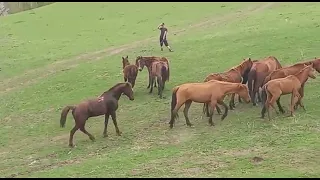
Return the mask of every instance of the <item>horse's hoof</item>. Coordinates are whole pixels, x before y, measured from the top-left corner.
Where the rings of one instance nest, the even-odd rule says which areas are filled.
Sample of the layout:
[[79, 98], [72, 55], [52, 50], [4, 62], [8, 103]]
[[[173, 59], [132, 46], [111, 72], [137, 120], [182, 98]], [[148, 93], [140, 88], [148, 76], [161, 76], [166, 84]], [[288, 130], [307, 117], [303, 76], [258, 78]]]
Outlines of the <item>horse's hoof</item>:
[[95, 138], [94, 137], [90, 137], [89, 139], [94, 142], [95, 140]]
[[104, 139], [105, 138], [109, 136], [107, 134], [103, 134]]
[[187, 126], [192, 127], [194, 125], [190, 123], [191, 124], [187, 124]]
[[172, 129], [173, 127], [174, 126], [170, 124], [169, 128]]
[[121, 136], [122, 132], [121, 133], [120, 131], [116, 133], [118, 134], [116, 135]]
[[73, 144], [69, 144], [70, 149], [71, 148], [74, 148], [76, 146]]

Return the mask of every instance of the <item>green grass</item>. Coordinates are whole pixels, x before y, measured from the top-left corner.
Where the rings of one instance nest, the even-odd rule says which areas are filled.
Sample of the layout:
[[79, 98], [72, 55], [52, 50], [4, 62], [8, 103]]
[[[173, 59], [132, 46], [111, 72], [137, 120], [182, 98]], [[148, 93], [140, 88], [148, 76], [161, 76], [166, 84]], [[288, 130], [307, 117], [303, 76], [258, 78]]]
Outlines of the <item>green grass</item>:
[[[70, 13], [71, 3], [56, 3], [35, 10], [15, 14], [2, 19], [4, 26], [9, 27], [0, 31], [6, 43], [1, 43], [1, 66], [0, 86], [5, 87], [17, 87], [11, 90], [0, 89], [0, 118], [2, 126], [0, 144], [0, 173], [2, 177], [12, 176], [25, 177], [320, 177], [320, 152], [319, 137], [320, 125], [317, 118], [320, 114], [317, 103], [319, 79], [312, 79], [306, 84], [304, 103], [308, 111], [297, 110], [295, 118], [289, 118], [271, 113], [274, 118], [271, 122], [263, 121], [259, 118], [260, 107], [254, 107], [250, 104], [237, 104], [236, 110], [230, 112], [227, 118], [221, 123], [219, 115], [214, 115], [216, 126], [210, 127], [206, 118], [202, 116], [202, 105], [194, 103], [190, 109], [189, 115], [194, 128], [186, 127], [182, 112], [173, 129], [169, 129], [168, 125], [171, 96], [171, 90], [174, 86], [187, 82], [201, 82], [208, 73], [223, 71], [238, 64], [244, 57], [261, 58], [271, 55], [276, 56], [284, 66], [301, 60], [317, 57], [319, 40], [317, 38], [320, 13], [320, 7], [317, 3], [277, 4], [271, 7], [250, 12], [250, 7], [257, 4], [243, 3], [239, 4], [227, 3], [206, 4], [202, 3], [187, 3], [179, 5], [175, 3], [151, 4], [84, 3], [72, 4], [74, 13]], [[104, 117], [91, 118], [87, 123], [87, 130], [96, 137], [96, 142], [92, 142], [80, 131], [75, 134], [74, 140], [77, 147], [73, 149], [67, 148], [69, 132], [75, 123], [69, 113], [66, 128], [58, 128], [61, 109], [66, 105], [73, 104], [98, 95], [118, 82], [122, 81], [121, 66], [121, 56], [127, 55], [132, 62], [137, 55], [147, 55], [166, 56], [170, 59], [171, 76], [164, 93], [165, 99], [159, 99], [156, 95], [157, 90], [151, 95], [147, 93], [147, 71], [139, 73], [135, 89], [135, 101], [130, 101], [125, 97], [121, 98], [117, 115], [119, 128], [124, 134], [120, 137], [116, 136], [113, 124], [109, 124], [108, 130], [109, 138], [102, 138], [103, 124]], [[169, 35], [169, 42], [176, 52], [159, 51], [158, 42], [147, 41], [113, 55], [104, 54], [100, 59], [80, 60], [64, 65], [69, 58], [81, 54], [118, 46], [155, 36], [157, 41], [158, 32], [153, 28], [163, 21], [168, 24], [170, 32], [186, 28], [187, 31]], [[211, 19], [212, 23], [202, 26], [187, 27]], [[255, 164], [250, 161], [256, 156], [265, 159], [259, 164]], [[19, 77], [34, 83], [21, 85]], [[26, 71], [34, 71], [36, 76], [23, 76]], [[281, 100], [283, 105], [288, 105], [290, 99], [286, 97]], [[62, 66], [50, 66], [55, 61], [60, 61]], [[228, 16], [241, 10], [240, 16]], [[52, 74], [45, 76], [46, 70], [53, 70]], [[104, 14], [104, 20], [97, 20]], [[46, 23], [52, 28], [45, 27]]]

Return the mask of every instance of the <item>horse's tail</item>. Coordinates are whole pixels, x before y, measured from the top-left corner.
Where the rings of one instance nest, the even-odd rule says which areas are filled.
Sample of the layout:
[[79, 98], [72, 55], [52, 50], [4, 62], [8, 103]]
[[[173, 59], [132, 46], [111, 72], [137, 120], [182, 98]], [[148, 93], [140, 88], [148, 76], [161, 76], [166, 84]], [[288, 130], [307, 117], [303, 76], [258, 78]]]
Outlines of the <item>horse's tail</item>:
[[263, 85], [261, 95], [262, 106], [264, 106], [267, 99], [267, 91], [266, 93], [267, 89], [267, 85]]
[[253, 84], [256, 80], [256, 69], [251, 69], [248, 74], [248, 86], [250, 98], [251, 96], [252, 98]]
[[[176, 95], [179, 88], [179, 86], [178, 86], [174, 88], [172, 93], [171, 108], [171, 116], [173, 116], [173, 110], [175, 109], [177, 102], [177, 95]], [[178, 117], [178, 114], [176, 114], [176, 117]]]
[[65, 126], [67, 115], [69, 112], [71, 108], [72, 110], [72, 111], [77, 107], [75, 106], [67, 106], [62, 110], [61, 114], [60, 123], [60, 127], [65, 127]]
[[168, 80], [169, 78], [168, 70], [166, 66], [163, 65], [161, 68], [161, 74], [163, 83], [164, 82]]

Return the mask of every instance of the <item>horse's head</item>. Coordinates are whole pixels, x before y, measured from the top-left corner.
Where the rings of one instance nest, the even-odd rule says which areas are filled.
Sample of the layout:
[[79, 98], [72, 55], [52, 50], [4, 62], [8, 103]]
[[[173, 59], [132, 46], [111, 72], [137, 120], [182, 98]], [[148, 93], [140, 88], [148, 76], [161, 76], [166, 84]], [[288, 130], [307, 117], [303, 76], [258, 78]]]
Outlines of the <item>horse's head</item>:
[[309, 77], [313, 79], [315, 79], [316, 78], [313, 66], [313, 63], [311, 63], [311, 64], [307, 66], [308, 65], [305, 65], [304, 70], [307, 70], [308, 74]]
[[239, 88], [237, 93], [241, 98], [245, 100], [246, 103], [249, 103], [251, 99], [249, 94], [249, 90], [247, 86], [248, 85], [243, 84], [239, 84]]
[[142, 56], [138, 56], [136, 59], [136, 66], [138, 67], [139, 71], [142, 71], [145, 65], [145, 61], [143, 60]]
[[243, 59], [243, 60], [239, 66], [237, 66], [241, 69], [239, 69], [240, 73], [243, 77], [247, 75], [249, 72], [253, 64], [253, 60], [252, 62], [251, 58], [245, 58], [247, 59]]
[[320, 58], [314, 58], [316, 59], [312, 61], [313, 67], [319, 74], [320, 72]]
[[134, 98], [132, 86], [130, 82], [126, 82], [125, 84], [124, 82], [123, 89], [123, 94], [127, 96], [131, 101], [135, 99]]
[[128, 56], [124, 57], [122, 57], [122, 58], [123, 70], [125, 66], [130, 65], [128, 58]]

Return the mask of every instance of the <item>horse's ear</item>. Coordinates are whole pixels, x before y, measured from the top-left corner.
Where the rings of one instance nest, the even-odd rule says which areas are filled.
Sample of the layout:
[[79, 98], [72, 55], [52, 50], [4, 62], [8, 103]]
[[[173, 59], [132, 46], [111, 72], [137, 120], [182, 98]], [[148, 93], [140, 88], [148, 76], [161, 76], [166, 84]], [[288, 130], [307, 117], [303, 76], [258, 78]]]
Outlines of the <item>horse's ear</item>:
[[250, 57], [249, 56], [248, 61], [252, 61]]
[[124, 57], [122, 57], [122, 60], [124, 60]]
[[126, 57], [128, 60], [128, 55]]

